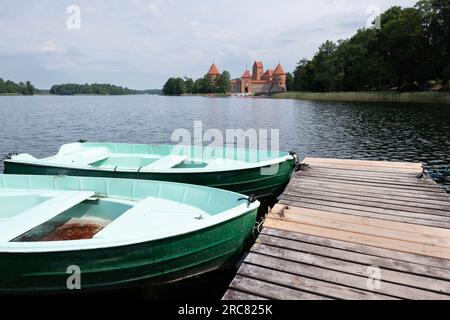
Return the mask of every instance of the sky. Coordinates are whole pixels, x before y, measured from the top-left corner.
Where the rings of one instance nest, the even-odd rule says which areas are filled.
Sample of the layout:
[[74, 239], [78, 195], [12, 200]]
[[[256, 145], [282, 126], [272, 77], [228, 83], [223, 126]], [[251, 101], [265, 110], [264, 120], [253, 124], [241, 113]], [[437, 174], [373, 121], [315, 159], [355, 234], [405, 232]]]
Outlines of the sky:
[[137, 89], [161, 88], [167, 78], [174, 76], [198, 78], [205, 74], [214, 60], [220, 71], [228, 70], [233, 78], [241, 75], [246, 67], [251, 68], [254, 60], [262, 60], [266, 68], [274, 68], [279, 61], [291, 73], [302, 58], [311, 58], [321, 44], [327, 40], [334, 41], [352, 36], [357, 29], [365, 27], [373, 15], [394, 5], [413, 6], [416, 0], [249, 0], [73, 0], [69, 1], [59, 0], [0, 0], [0, 78], [16, 81], [30, 80], [37, 88], [45, 89], [57, 83], [110, 83]]

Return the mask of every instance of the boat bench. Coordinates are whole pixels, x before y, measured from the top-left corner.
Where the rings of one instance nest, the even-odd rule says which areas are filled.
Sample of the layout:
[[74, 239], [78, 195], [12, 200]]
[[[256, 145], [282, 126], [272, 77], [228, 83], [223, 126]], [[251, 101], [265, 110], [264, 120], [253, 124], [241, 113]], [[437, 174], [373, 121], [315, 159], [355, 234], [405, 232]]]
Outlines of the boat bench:
[[183, 155], [167, 155], [169, 156], [165, 156], [158, 160], [142, 168], [138, 171], [143, 172], [156, 171], [161, 170], [165, 170], [173, 168], [175, 166], [180, 164], [189, 158], [189, 156]]
[[81, 166], [89, 165], [96, 162], [109, 158], [111, 155], [107, 148], [92, 148], [72, 153], [65, 155], [56, 156], [55, 158], [48, 161], [49, 163], [71, 165], [83, 165]]
[[12, 218], [9, 219], [0, 225], [0, 243], [5, 242], [9, 242], [36, 227], [44, 223], [80, 203], [96, 195], [95, 192], [89, 191], [65, 191], [48, 200], [21, 213]]

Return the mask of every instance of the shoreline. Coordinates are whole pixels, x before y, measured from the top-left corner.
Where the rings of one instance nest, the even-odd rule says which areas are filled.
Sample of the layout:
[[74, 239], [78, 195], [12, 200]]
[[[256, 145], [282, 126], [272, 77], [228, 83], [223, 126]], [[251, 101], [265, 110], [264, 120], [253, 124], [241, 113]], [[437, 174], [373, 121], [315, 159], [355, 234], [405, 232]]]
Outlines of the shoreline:
[[291, 92], [274, 94], [271, 98], [276, 99], [285, 99], [306, 100], [315, 101], [356, 102], [395, 102], [418, 103], [441, 104], [450, 104], [450, 92], [406, 92], [402, 93], [381, 91], [383, 92], [296, 92]]

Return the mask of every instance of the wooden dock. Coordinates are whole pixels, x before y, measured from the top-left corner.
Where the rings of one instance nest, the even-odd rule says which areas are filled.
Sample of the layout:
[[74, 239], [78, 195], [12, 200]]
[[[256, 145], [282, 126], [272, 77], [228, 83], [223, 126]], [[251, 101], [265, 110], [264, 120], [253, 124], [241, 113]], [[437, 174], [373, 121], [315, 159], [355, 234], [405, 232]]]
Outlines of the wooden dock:
[[262, 232], [241, 266], [224, 297], [225, 300], [254, 299], [280, 299], [284, 300], [317, 299], [450, 299], [450, 198], [444, 190], [430, 179], [422, 175], [421, 164], [307, 158], [304, 162], [309, 165], [308, 169], [298, 172], [267, 217]]

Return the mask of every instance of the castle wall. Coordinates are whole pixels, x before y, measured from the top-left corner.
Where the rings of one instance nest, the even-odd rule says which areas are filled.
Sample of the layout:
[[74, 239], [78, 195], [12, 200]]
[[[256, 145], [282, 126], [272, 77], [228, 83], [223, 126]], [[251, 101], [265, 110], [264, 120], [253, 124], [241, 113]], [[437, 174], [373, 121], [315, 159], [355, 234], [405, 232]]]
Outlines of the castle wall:
[[268, 92], [271, 90], [272, 84], [271, 82], [253, 82], [252, 85], [252, 93], [255, 94], [267, 93]]

